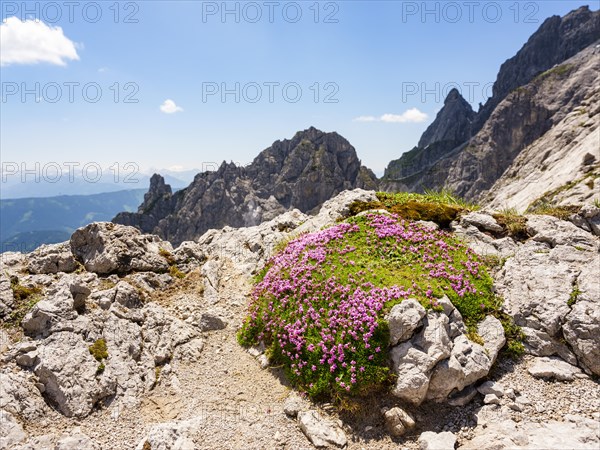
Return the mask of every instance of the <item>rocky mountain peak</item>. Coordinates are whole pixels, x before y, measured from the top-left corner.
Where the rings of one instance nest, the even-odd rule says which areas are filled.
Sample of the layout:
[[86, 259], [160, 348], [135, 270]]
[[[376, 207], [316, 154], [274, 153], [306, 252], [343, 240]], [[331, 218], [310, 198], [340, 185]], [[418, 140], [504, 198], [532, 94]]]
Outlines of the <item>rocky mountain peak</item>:
[[583, 6], [562, 17], [558, 16], [553, 16], [545, 20], [539, 28], [529, 39], [516, 55], [502, 64], [493, 87], [493, 95], [480, 110], [476, 122], [476, 127], [478, 132], [497, 105], [513, 90], [528, 83], [539, 74], [570, 58], [591, 44], [599, 40], [600, 34], [600, 11], [591, 11], [588, 6]]
[[164, 177], [159, 174], [154, 174], [150, 180], [150, 186], [148, 192], [144, 196], [144, 201], [142, 205], [138, 208], [138, 212], [142, 212], [150, 205], [155, 203], [161, 199], [170, 197], [172, 195], [172, 191], [171, 186], [165, 183]]
[[[548, 18], [513, 57], [502, 64], [493, 87], [493, 94], [476, 114], [456, 90], [450, 92], [436, 118], [423, 134], [417, 146], [389, 164], [386, 169], [382, 186], [386, 190], [414, 191], [447, 188], [466, 198], [477, 199], [506, 173], [506, 183], [517, 176], [518, 166], [508, 170], [514, 164], [521, 165], [532, 156], [519, 160], [519, 155], [537, 142], [541, 154], [536, 163], [541, 172], [547, 171], [551, 155], [565, 155], [565, 149], [573, 142], [577, 143], [571, 153], [575, 168], [594, 137], [589, 134], [597, 128], [595, 100], [597, 80], [597, 47], [600, 36], [600, 11], [592, 11], [586, 5], [562, 17], [556, 16]], [[558, 189], [557, 182], [575, 182], [576, 173], [548, 177], [553, 187]], [[564, 129], [543, 143], [541, 138], [560, 124]], [[529, 190], [543, 188], [536, 180], [528, 182]], [[578, 121], [567, 119], [577, 108], [580, 110]], [[559, 143], [561, 135], [566, 142]], [[581, 198], [589, 193], [583, 192]]]
[[471, 124], [475, 114], [471, 106], [462, 96], [458, 90], [454, 87], [448, 94], [444, 102], [444, 105], [437, 115], [433, 123], [429, 126], [420, 139], [418, 146], [424, 148], [436, 142], [448, 142], [452, 147], [470, 138]]
[[292, 139], [279, 140], [263, 151], [247, 166], [241, 167], [233, 163], [224, 162], [217, 171], [198, 174], [190, 186], [174, 195], [167, 194], [158, 179], [138, 213], [120, 213], [113, 222], [134, 226], [145, 232], [151, 232], [177, 243], [195, 239], [209, 229], [230, 226], [252, 226], [273, 218], [280, 213], [296, 208], [304, 212], [316, 212], [325, 201], [345, 190], [355, 188], [376, 189], [377, 179], [373, 172], [362, 166], [354, 148], [348, 141], [335, 132], [325, 132], [311, 127], [295, 134]]

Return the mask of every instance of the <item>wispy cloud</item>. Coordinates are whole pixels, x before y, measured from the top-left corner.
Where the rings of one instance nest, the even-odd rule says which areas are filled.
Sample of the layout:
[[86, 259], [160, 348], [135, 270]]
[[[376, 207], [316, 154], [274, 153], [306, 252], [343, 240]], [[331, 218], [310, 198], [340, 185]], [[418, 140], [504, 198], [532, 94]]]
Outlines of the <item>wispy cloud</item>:
[[412, 108], [401, 114], [389, 114], [391, 113], [384, 114], [378, 117], [374, 116], [360, 116], [353, 119], [356, 122], [373, 122], [396, 123], [420, 123], [425, 121], [428, 119], [428, 115], [422, 112], [416, 108]]
[[48, 26], [44, 22], [36, 20], [22, 20], [13, 16], [7, 18], [0, 26], [0, 66], [6, 66], [16, 64], [28, 65], [42, 63], [65, 66], [67, 60], [80, 60], [75, 43], [65, 36], [61, 27]]
[[360, 116], [354, 119], [353, 120], [357, 122], [373, 122], [378, 121], [378, 118], [374, 116]]
[[173, 100], [169, 99], [166, 99], [160, 107], [160, 109], [163, 113], [168, 114], [172, 114], [183, 111], [183, 108], [179, 107]]

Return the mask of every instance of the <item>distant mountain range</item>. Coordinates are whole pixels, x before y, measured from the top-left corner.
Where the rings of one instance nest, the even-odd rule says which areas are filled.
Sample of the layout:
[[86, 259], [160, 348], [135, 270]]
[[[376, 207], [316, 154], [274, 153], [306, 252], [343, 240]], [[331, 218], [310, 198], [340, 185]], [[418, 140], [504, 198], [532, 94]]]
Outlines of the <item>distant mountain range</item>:
[[155, 233], [175, 243], [195, 239], [211, 228], [221, 228], [226, 225], [237, 227], [256, 225], [292, 208], [307, 212], [317, 211], [324, 202], [342, 191], [355, 188], [376, 189], [378, 184], [374, 173], [362, 165], [353, 146], [345, 139], [336, 133], [325, 133], [313, 127], [295, 134], [292, 138], [275, 142], [256, 157], [250, 165], [243, 167], [224, 162], [217, 170], [198, 174], [189, 186], [176, 193], [172, 193], [171, 188], [159, 174], [152, 177], [150, 189], [137, 213], [124, 212], [115, 217], [114, 222], [137, 227], [146, 233]]
[[90, 195], [59, 196], [46, 198], [32, 198], [0, 200], [0, 251], [30, 251], [42, 244], [61, 242], [67, 240], [75, 229], [95, 221], [108, 221], [120, 211], [133, 211], [144, 198], [145, 189], [138, 189]]
[[[14, 173], [5, 169], [0, 186], [0, 196], [2, 200], [8, 199], [52, 197], [66, 195], [89, 195], [127, 190], [146, 189], [150, 181], [151, 174], [155, 172], [161, 173], [172, 187], [177, 189], [186, 187], [200, 170], [173, 171], [166, 169], [151, 169], [150, 174], [136, 171], [134, 167], [121, 167], [119, 172], [106, 168], [101, 168], [99, 180], [94, 180], [97, 173], [93, 167], [89, 171], [86, 179], [83, 175], [82, 167], [72, 168], [72, 177], [69, 176], [68, 167], [63, 168], [66, 173], [58, 175], [53, 166], [40, 166], [39, 170], [32, 165], [27, 165], [23, 168], [33, 172], [28, 174]], [[38, 179], [34, 178], [37, 173]]]

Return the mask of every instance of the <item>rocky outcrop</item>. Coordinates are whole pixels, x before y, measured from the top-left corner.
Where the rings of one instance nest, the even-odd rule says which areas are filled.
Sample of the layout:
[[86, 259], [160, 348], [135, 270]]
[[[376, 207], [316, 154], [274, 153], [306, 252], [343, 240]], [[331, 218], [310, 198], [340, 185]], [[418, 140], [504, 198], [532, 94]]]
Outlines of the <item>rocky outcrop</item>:
[[33, 252], [30, 259], [28, 268], [29, 272], [36, 274], [54, 274], [59, 272], [63, 272], [67, 273], [72, 272], [77, 268], [77, 263], [71, 252], [70, 246], [66, 243], [43, 245]]
[[600, 367], [597, 362], [600, 348], [599, 334], [600, 320], [597, 313], [600, 299], [599, 273], [600, 263], [600, 246], [597, 238], [569, 222], [549, 216], [528, 216], [528, 232], [534, 238], [518, 248], [513, 257], [508, 259], [496, 279], [498, 292], [504, 297], [506, 311], [513, 316], [526, 335], [526, 344], [531, 353], [538, 356], [559, 355], [569, 363], [578, 364], [589, 372], [600, 374]]
[[479, 411], [478, 418], [482, 418], [487, 414], [489, 418], [485, 422], [480, 420], [475, 430], [475, 434], [472, 440], [458, 448], [462, 450], [478, 450], [483, 448], [496, 449], [512, 449], [517, 448], [526, 450], [570, 448], [577, 449], [593, 449], [598, 447], [598, 422], [575, 415], [567, 414], [564, 421], [553, 420], [546, 423], [527, 422], [523, 423], [518, 423], [511, 419], [501, 415], [498, 407], [491, 409], [487, 405]]
[[[493, 97], [471, 117], [466, 108], [451, 109], [447, 101], [433, 124], [424, 134], [418, 146], [390, 164], [381, 184], [386, 190], [418, 190], [448, 188], [464, 198], [486, 202], [495, 201], [496, 207], [517, 206], [523, 209], [547, 192], [560, 188], [562, 192], [565, 185], [575, 193], [571, 196], [580, 203], [597, 193], [589, 179], [590, 173], [600, 173], [596, 164], [589, 158], [583, 163], [586, 154], [594, 155], [597, 142], [599, 92], [595, 86], [600, 82], [596, 40], [600, 34], [600, 12], [583, 7], [561, 18], [556, 16], [547, 20], [515, 57], [507, 61], [502, 67], [495, 84]], [[446, 144], [451, 136], [467, 136], [450, 148]], [[440, 118], [451, 115], [450, 122], [458, 125], [450, 128]], [[447, 100], [455, 99], [457, 94], [451, 92]]]
[[493, 95], [480, 110], [477, 115], [475, 127], [479, 129], [489, 117], [497, 105], [510, 93], [515, 89], [528, 83], [535, 77], [570, 58], [586, 47], [598, 40], [600, 33], [600, 16], [597, 11], [592, 12], [587, 5], [572, 11], [563, 17], [553, 16], [545, 20], [540, 27], [529, 39], [516, 55], [502, 64], [493, 87]]
[[197, 238], [210, 229], [227, 226], [238, 227], [254, 226], [274, 218], [284, 212], [295, 208], [305, 213], [317, 210], [323, 203], [344, 190], [355, 188], [374, 189], [377, 185], [377, 179], [371, 171], [362, 166], [353, 147], [343, 138], [336, 133], [325, 133], [313, 128], [299, 132], [290, 140], [277, 141], [258, 155], [250, 165], [243, 167], [224, 162], [217, 171], [198, 174], [189, 187], [172, 195], [162, 179], [157, 176], [153, 177], [150, 191], [137, 213], [121, 213], [113, 221], [117, 223], [134, 226], [147, 233], [153, 233], [176, 244]]
[[409, 177], [432, 165], [451, 151], [469, 139], [472, 134], [472, 124], [475, 114], [470, 105], [461, 95], [457, 89], [452, 89], [445, 100], [444, 105], [437, 115], [434, 121], [423, 134], [417, 146], [403, 155], [400, 159], [390, 162], [384, 173], [384, 180], [394, 180]]
[[[505, 341], [503, 328], [499, 321], [491, 316], [481, 323], [479, 333], [485, 341], [483, 346], [469, 340], [465, 335], [466, 329], [460, 314], [445, 296], [437, 301], [443, 307], [443, 312], [430, 312], [426, 314], [424, 308], [409, 299], [396, 307], [388, 317], [392, 343], [400, 336], [401, 343], [391, 348], [392, 367], [397, 377], [396, 385], [392, 390], [393, 395], [414, 405], [420, 405], [425, 399], [444, 401], [449, 395], [460, 391], [487, 375]], [[408, 304], [400, 311], [403, 303]], [[410, 331], [417, 329], [417, 334]]]
[[91, 224], [78, 230], [72, 235], [70, 243], [73, 255], [82, 263], [87, 271], [103, 275], [108, 275], [113, 273], [126, 274], [132, 271], [141, 271], [164, 272], [168, 270], [169, 263], [166, 257], [172, 249], [170, 244], [161, 240], [158, 236], [143, 235], [137, 230], [133, 228], [106, 222], [100, 222]]
[[[203, 348], [200, 327], [180, 320], [155, 303], [144, 303], [150, 292], [163, 290], [173, 282], [173, 277], [164, 272], [176, 264], [176, 257], [169, 252], [171, 245], [155, 236], [142, 235], [137, 229], [109, 223], [95, 223], [76, 231], [70, 242], [43, 247], [10, 265], [2, 263], [2, 270], [22, 284], [36, 286], [41, 296], [19, 322], [26, 337], [8, 349], [2, 360], [0, 411], [36, 421], [45, 414], [44, 400], [67, 417], [84, 418], [107, 399], [123, 406], [138, 405], [142, 394], [152, 389], [158, 381], [157, 371], [175, 361], [197, 360]], [[74, 448], [86, 439], [80, 436], [68, 436], [58, 442], [56, 448]], [[81, 270], [74, 271], [76, 258], [83, 265]], [[21, 436], [13, 426], [10, 439]], [[115, 275], [107, 276], [112, 273], [130, 277], [127, 281]], [[33, 274], [22, 275], [27, 268]], [[185, 261], [192, 264], [188, 254]]]

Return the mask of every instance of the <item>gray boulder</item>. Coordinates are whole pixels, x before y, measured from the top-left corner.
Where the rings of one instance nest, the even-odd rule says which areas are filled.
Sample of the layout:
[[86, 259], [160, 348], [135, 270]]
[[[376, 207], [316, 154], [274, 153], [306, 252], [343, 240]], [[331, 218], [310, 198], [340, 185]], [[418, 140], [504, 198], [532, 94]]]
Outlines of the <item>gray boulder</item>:
[[322, 448], [331, 445], [339, 447], [344, 447], [347, 443], [347, 439], [345, 434], [341, 428], [330, 421], [324, 419], [313, 409], [308, 411], [302, 411], [297, 414], [300, 428], [314, 446]]
[[426, 311], [420, 303], [414, 299], [407, 299], [392, 308], [386, 319], [389, 325], [390, 335], [390, 345], [395, 345], [410, 338], [415, 330], [421, 322], [421, 319], [426, 315]]
[[418, 441], [420, 450], [454, 450], [457, 440], [456, 436], [450, 432], [445, 432], [437, 433], [429, 431], [420, 434]]
[[411, 415], [399, 407], [394, 407], [384, 412], [385, 425], [387, 430], [392, 436], [399, 437], [403, 435], [414, 428], [417, 425]]
[[481, 230], [488, 231], [496, 233], [501, 233], [503, 229], [491, 215], [485, 214], [477, 212], [471, 212], [461, 218], [461, 222], [467, 224], [472, 225]]
[[467, 339], [466, 335], [461, 335], [455, 339], [450, 358], [443, 360], [434, 368], [430, 379], [429, 388], [427, 394], [427, 399], [438, 401], [443, 401], [455, 390], [460, 391], [469, 385], [482, 378], [488, 374], [493, 362], [488, 355], [484, 347]]
[[73, 272], [77, 267], [77, 263], [71, 252], [69, 241], [57, 244], [42, 245], [29, 255], [29, 260], [28, 269], [31, 273], [38, 274], [52, 274], [60, 272]]
[[100, 222], [91, 224], [75, 231], [71, 238], [70, 243], [72, 252], [88, 271], [103, 275], [115, 273], [124, 274], [134, 271], [164, 272], [168, 270], [169, 263], [164, 255], [172, 250], [171, 245], [167, 242], [162, 241], [159, 237], [151, 235], [142, 235], [137, 229], [106, 222]]
[[533, 376], [537, 378], [553, 378], [560, 381], [573, 381], [577, 374], [581, 373], [580, 369], [565, 362], [557, 358], [541, 357], [543, 358], [535, 358], [533, 362], [529, 366], [527, 370]]
[[33, 370], [39, 380], [44, 386], [44, 392], [58, 407], [63, 414], [68, 417], [86, 417], [100, 400], [115, 394], [116, 390], [116, 380], [108, 370], [98, 374], [99, 363], [90, 353], [86, 344], [79, 335], [68, 332], [59, 332], [54, 334], [38, 347], [38, 353], [40, 361]]

